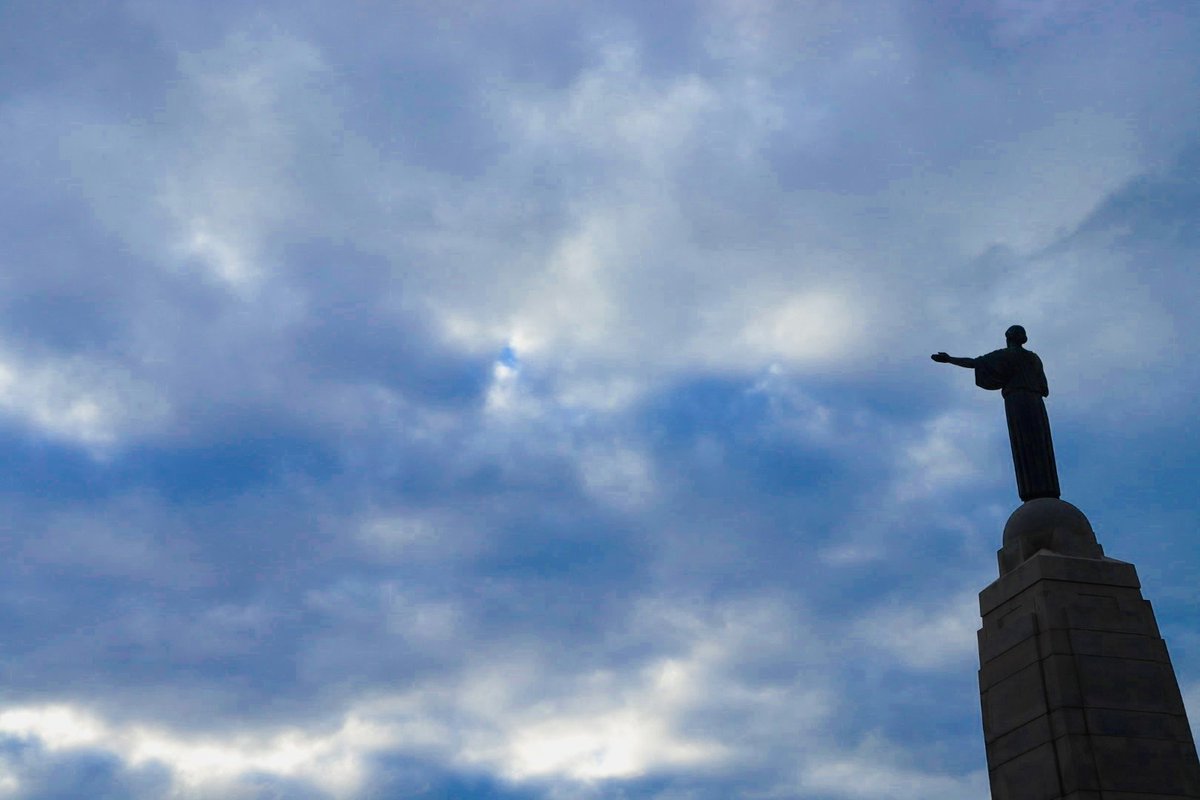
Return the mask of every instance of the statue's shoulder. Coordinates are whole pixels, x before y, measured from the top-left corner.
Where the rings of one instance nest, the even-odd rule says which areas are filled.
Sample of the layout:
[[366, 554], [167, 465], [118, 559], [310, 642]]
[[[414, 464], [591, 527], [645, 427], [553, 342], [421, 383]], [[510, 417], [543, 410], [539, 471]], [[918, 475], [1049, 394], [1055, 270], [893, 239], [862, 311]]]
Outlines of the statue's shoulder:
[[1011, 358], [1011, 353], [1008, 348], [1004, 348], [992, 351], [975, 359], [978, 361], [985, 361], [990, 363], [994, 363], [1002, 361], [1006, 361]]

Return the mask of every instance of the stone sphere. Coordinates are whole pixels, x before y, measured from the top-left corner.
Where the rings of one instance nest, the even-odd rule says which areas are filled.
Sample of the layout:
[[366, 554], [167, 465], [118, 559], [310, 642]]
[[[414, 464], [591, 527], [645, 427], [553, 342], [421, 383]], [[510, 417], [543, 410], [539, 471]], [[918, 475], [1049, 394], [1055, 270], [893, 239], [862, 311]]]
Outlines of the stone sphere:
[[1093, 558], [1102, 557], [1092, 526], [1082, 511], [1073, 505], [1058, 498], [1038, 498], [1025, 503], [1013, 512], [1005, 526], [1003, 534], [1004, 551], [1014, 556], [1017, 563], [1044, 549], [1064, 555]]

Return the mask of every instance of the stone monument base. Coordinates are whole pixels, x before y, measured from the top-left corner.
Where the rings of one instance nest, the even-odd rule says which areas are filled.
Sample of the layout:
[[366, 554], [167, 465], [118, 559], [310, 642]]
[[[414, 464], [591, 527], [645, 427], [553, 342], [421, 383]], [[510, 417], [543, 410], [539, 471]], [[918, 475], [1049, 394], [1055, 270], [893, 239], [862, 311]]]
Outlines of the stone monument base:
[[1015, 534], [1008, 553], [1000, 553], [1002, 576], [979, 595], [983, 626], [979, 632], [981, 704], [992, 800], [1195, 800], [1200, 797], [1200, 765], [1175, 675], [1149, 603], [1143, 599], [1134, 565], [1104, 557], [1078, 557], [1042, 549], [1014, 564]]

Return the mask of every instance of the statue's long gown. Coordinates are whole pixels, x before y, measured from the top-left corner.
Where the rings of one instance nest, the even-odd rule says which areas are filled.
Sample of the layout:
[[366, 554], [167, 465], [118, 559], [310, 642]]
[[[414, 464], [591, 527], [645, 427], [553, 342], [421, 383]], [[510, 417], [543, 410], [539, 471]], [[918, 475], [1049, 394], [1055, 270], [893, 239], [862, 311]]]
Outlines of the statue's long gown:
[[1019, 496], [1024, 501], [1045, 497], [1060, 497], [1060, 492], [1049, 422], [1043, 398], [1048, 396], [1048, 387], [1041, 360], [1036, 354], [1019, 346], [1010, 346], [975, 359], [975, 379], [977, 386], [990, 390], [1001, 390], [1005, 401], [1006, 415]]

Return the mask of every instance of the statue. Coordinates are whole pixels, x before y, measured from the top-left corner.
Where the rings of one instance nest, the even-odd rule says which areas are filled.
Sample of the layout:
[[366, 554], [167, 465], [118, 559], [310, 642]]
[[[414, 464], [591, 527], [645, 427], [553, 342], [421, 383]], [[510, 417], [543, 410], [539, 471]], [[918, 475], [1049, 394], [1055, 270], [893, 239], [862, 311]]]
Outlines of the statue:
[[958, 358], [941, 351], [931, 356], [934, 361], [974, 369], [976, 385], [984, 389], [1002, 391], [1019, 496], [1024, 501], [1040, 498], [1060, 498], [1060, 492], [1049, 422], [1043, 398], [1048, 396], [1048, 387], [1041, 360], [1036, 354], [1023, 348], [1028, 336], [1023, 327], [1014, 324], [1005, 332], [1007, 347], [976, 358]]

